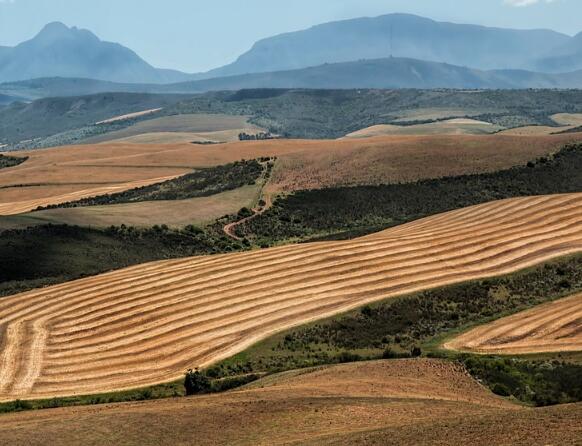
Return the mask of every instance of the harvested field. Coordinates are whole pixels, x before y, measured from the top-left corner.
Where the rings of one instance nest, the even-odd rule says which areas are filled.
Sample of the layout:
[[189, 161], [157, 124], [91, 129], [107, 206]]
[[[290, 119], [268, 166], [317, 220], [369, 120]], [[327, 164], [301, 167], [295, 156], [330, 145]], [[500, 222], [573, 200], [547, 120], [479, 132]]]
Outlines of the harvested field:
[[306, 371], [287, 373], [260, 381], [244, 389], [219, 395], [135, 403], [50, 410], [0, 416], [0, 436], [11, 445], [78, 444], [92, 445], [103, 444], [147, 445], [174, 444], [191, 444], [193, 437], [200, 445], [231, 444], [249, 445], [300, 444], [342, 444], [365, 443], [367, 437], [383, 439], [379, 444], [433, 444], [435, 438], [443, 445], [475, 444], [482, 440], [487, 444], [571, 444], [582, 434], [582, 429], [577, 421], [582, 414], [582, 404], [546, 409], [531, 409], [513, 405], [490, 393], [468, 376], [461, 367], [445, 361], [420, 359], [349, 364]]
[[485, 325], [472, 330], [446, 343], [444, 347], [448, 349], [460, 350], [486, 354], [523, 354], [557, 352], [577, 352], [582, 351], [582, 295], [576, 295], [571, 297], [552, 302]]
[[493, 134], [505, 128], [486, 122], [464, 118], [458, 118], [424, 124], [418, 124], [406, 126], [392, 125], [377, 125], [370, 127], [348, 134], [345, 138], [363, 138], [390, 135], [472, 135]]
[[252, 207], [258, 200], [260, 192], [260, 185], [244, 187], [210, 196], [184, 200], [162, 201], [150, 201], [135, 203], [69, 208], [52, 209], [0, 218], [0, 230], [11, 229], [22, 229], [32, 226], [50, 223], [76, 225], [88, 227], [100, 227], [119, 226], [123, 224], [139, 227], [148, 227], [165, 224], [171, 227], [181, 228], [191, 224], [203, 226], [225, 215], [235, 214], [243, 207]]
[[102, 186], [93, 185], [90, 189], [90, 183], [85, 185], [87, 189], [76, 190], [72, 192], [68, 193], [35, 199], [4, 203], [0, 203], [0, 215], [14, 215], [28, 212], [40, 207], [55, 203], [62, 203], [76, 200], [87, 197], [110, 194], [166, 181], [176, 177], [174, 176], [167, 176], [169, 177], [153, 178], [152, 179]]
[[420, 290], [473, 279], [509, 273], [557, 257], [582, 251], [582, 193], [541, 197], [520, 198], [490, 203], [435, 216], [352, 241], [296, 245], [236, 254], [157, 262], [0, 299], [0, 330], [4, 333], [0, 361], [0, 400], [34, 398], [93, 393], [144, 386], [176, 379], [188, 368], [207, 365], [229, 356], [274, 333], [299, 324], [326, 317], [375, 301]]
[[218, 143], [235, 142], [239, 140], [239, 133], [255, 134], [260, 133], [259, 129], [240, 128], [240, 129], [227, 130], [212, 132], [202, 132], [198, 133], [188, 132], [160, 132], [146, 133], [119, 139], [113, 142], [140, 144], [165, 144], [188, 143]]
[[543, 126], [527, 126], [504, 130], [499, 133], [503, 135], [525, 136], [540, 135], [550, 135], [556, 133], [574, 129], [578, 127], [582, 126], [582, 114], [574, 114], [562, 113], [551, 116], [552, 120], [561, 127]]
[[[74, 146], [18, 153], [29, 158], [25, 164], [0, 171], [0, 203], [4, 204], [1, 216], [35, 209], [39, 200], [44, 205], [69, 201], [68, 194], [80, 194], [85, 197], [103, 194], [103, 188], [115, 186], [122, 190], [124, 184], [139, 181], [155, 182], [159, 178], [183, 175], [194, 168], [216, 166], [243, 159], [253, 159], [264, 156], [278, 156], [278, 161], [267, 192], [272, 193], [323, 187], [415, 181], [419, 179], [474, 173], [488, 172], [523, 164], [530, 160], [557, 150], [566, 143], [582, 140], [582, 133], [541, 137], [480, 136], [393, 136], [365, 139], [337, 141], [281, 140], [239, 142], [206, 146], [191, 144], [118, 144]], [[28, 207], [17, 202], [31, 202]]]
[[149, 133], [165, 132], [200, 133], [224, 131], [243, 129], [243, 131], [259, 131], [263, 130], [258, 127], [248, 123], [248, 116], [237, 116], [218, 114], [183, 114], [163, 117], [141, 121], [127, 128], [97, 136], [88, 139], [84, 142], [88, 144], [117, 140]]

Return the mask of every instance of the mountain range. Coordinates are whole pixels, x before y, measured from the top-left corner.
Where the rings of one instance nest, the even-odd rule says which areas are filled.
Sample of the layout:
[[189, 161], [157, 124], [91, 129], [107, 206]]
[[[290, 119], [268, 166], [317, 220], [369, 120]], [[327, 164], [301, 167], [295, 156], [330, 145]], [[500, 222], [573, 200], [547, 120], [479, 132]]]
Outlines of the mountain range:
[[329, 23], [296, 32], [283, 34], [259, 41], [233, 63], [204, 73], [188, 74], [173, 70], [158, 69], [147, 63], [131, 50], [118, 44], [102, 41], [90, 31], [70, 27], [58, 22], [49, 24], [35, 37], [14, 47], [0, 47], [0, 83], [0, 93], [13, 97], [33, 98], [57, 95], [91, 94], [103, 91], [184, 92], [263, 87], [300, 88], [581, 88], [582, 64], [582, 34], [572, 37], [550, 30], [516, 30], [438, 22], [409, 14], [392, 14], [373, 18], [362, 18]]
[[167, 83], [184, 81], [192, 77], [178, 71], [157, 69], [146, 62], [131, 50], [116, 43], [104, 42], [89, 31], [75, 28], [70, 28], [59, 22], [55, 22], [47, 25], [32, 39], [13, 47], [0, 47], [0, 81], [5, 82], [47, 77], [56, 77], [91, 78], [119, 82], [142, 83]]

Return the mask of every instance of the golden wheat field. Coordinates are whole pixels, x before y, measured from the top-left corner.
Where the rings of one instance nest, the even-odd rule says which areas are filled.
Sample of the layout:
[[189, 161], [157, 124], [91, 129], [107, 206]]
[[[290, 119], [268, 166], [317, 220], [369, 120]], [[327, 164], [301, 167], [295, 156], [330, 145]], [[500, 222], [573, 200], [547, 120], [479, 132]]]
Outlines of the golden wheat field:
[[128, 189], [140, 184], [156, 183], [164, 178], [183, 175], [197, 168], [217, 166], [244, 159], [253, 159], [265, 156], [277, 156], [278, 161], [268, 188], [268, 193], [275, 193], [314, 188], [415, 181], [420, 179], [488, 172], [524, 164], [531, 160], [557, 150], [567, 143], [581, 140], [582, 134], [570, 134], [539, 137], [490, 136], [391, 136], [341, 141], [319, 140], [283, 140], [238, 142], [205, 146], [190, 144], [141, 144], [119, 143], [72, 146], [18, 153], [30, 159], [16, 167], [0, 170], [0, 215], [9, 215], [31, 211], [39, 207]]
[[577, 295], [546, 304], [491, 323], [469, 331], [445, 344], [444, 348], [488, 354], [521, 354], [559, 352], [571, 352], [582, 351], [582, 331], [579, 324], [582, 319], [582, 295]]
[[3, 340], [0, 352], [0, 399], [33, 398], [92, 393], [144, 386], [179, 378], [187, 368], [206, 365], [229, 356], [274, 333], [293, 326], [348, 310], [366, 303], [419, 290], [482, 277], [508, 273], [556, 257], [582, 251], [582, 193], [541, 197], [520, 198], [490, 203], [435, 216], [352, 241], [314, 243], [225, 255], [156, 262], [8, 297], [0, 301], [0, 328]]

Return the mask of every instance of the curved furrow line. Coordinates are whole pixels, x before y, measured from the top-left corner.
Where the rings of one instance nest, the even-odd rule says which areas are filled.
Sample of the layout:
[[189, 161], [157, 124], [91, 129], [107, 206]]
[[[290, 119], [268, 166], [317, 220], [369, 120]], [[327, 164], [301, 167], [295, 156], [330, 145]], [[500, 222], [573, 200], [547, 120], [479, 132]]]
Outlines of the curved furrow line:
[[[188, 266], [187, 262], [182, 261], [178, 263], [179, 262], [177, 261], [172, 261], [172, 265], [173, 264], [179, 263], [179, 268], [183, 268], [187, 270]], [[160, 273], [156, 273], [155, 266], [153, 266], [149, 268], [152, 270], [151, 276], [155, 281], [155, 277]], [[200, 262], [200, 267], [203, 267], [204, 262]], [[215, 262], [219, 262], [223, 259], [216, 259]], [[132, 266], [131, 270], [135, 270], [137, 268]], [[70, 301], [71, 296], [66, 296]], [[106, 284], [105, 286], [104, 284], [103, 288], [107, 288]], [[91, 289], [90, 285], [87, 289]], [[161, 262], [156, 262], [156, 264], [160, 263]], [[88, 279], [83, 279], [86, 280], [90, 280]], [[148, 268], [143, 268], [146, 269]]]
[[[80, 323], [84, 321], [84, 319], [80, 318], [81, 314], [76, 312], [70, 320], [74, 321], [76, 326], [79, 327]], [[123, 298], [123, 303], [126, 307], [130, 307], [129, 303], [131, 303], [131, 299], [127, 299], [128, 295], [118, 296]], [[92, 302], [90, 313], [97, 313], [101, 308]], [[210, 283], [213, 288], [217, 288], [216, 277], [212, 277], [206, 282]], [[261, 269], [258, 274], [267, 276], [270, 270], [266, 269]], [[200, 282], [194, 282], [190, 281], [187, 283], [195, 284], [199, 286], [203, 284]], [[363, 257], [367, 260], [371, 260], [375, 257], [369, 256]], [[249, 274], [249, 277], [244, 278], [249, 280], [257, 275], [257, 273], [253, 276]], [[110, 304], [109, 303], [109, 307], [115, 307], [118, 303]], [[66, 323], [61, 325], [57, 325], [59, 328], [67, 326]], [[315, 271], [312, 266], [308, 266], [310, 271]], [[451, 252], [458, 249], [456, 246], [456, 248], [448, 250]], [[380, 247], [379, 251], [383, 252], [384, 248]], [[386, 262], [388, 262], [388, 258], [386, 255], [385, 258]], [[253, 282], [254, 287], [259, 283]], [[404, 261], [400, 257], [397, 261]], [[83, 305], [82, 309], [83, 308], [87, 308], [87, 305]], [[475, 242], [482, 240], [480, 239], [475, 239]], [[342, 264], [346, 265], [350, 262], [345, 262]], [[549, 225], [542, 223], [544, 227]], [[269, 280], [273, 280], [273, 277], [269, 277]], [[158, 292], [155, 288], [152, 292]], [[423, 252], [422, 247], [419, 252]], [[287, 280], [290, 276], [285, 276]], [[520, 233], [524, 231], [519, 230]], [[299, 271], [298, 268], [294, 270]], [[341, 258], [337, 260], [341, 261]], [[186, 279], [184, 277], [180, 279]], [[220, 290], [224, 292], [224, 289]], [[116, 308], [120, 310], [122, 308]], [[141, 308], [140, 310], [146, 310]], [[440, 253], [434, 253], [437, 254], [442, 254]], [[238, 287], [240, 290], [241, 286]], [[202, 287], [200, 290], [203, 291]], [[134, 309], [136, 306], [134, 304]], [[87, 310], [84, 312], [87, 313]], [[426, 250], [424, 253], [426, 254]]]
[[[156, 359], [156, 361], [148, 361], [155, 367], [157, 366], [154, 364], [159, 364], [159, 360]], [[108, 379], [107, 377], [109, 372], [107, 372], [102, 378], [106, 380]], [[98, 377], [94, 374], [90, 376], [92, 380]], [[110, 369], [109, 365], [105, 364], [105, 368], [106, 370], [110, 370]], [[139, 370], [136, 370], [132, 369], [132, 373], [134, 373]], [[360, 302], [362, 301], [360, 301], [355, 305], [359, 305], [361, 304]], [[76, 372], [75, 375], [77, 376], [80, 374]], [[344, 308], [342, 308], [342, 311], [344, 311]]]
[[[144, 339], [151, 341], [161, 338], [175, 339], [175, 335], [180, 332], [184, 333], [184, 326], [179, 325], [177, 326], [173, 325], [171, 332], [162, 332], [157, 339], [152, 332], [148, 332], [150, 336], [146, 337], [137, 338], [134, 344], [124, 347], [128, 348], [121, 353], [134, 355], [140, 351], [135, 350]], [[358, 289], [367, 293], [376, 291], [379, 287], [382, 291], [380, 292], [390, 295], [390, 290], [386, 289], [386, 281], [382, 278], [373, 280], [371, 276], [368, 281], [362, 281], [362, 284], [359, 288], [357, 284], [352, 284], [347, 287], [352, 289], [354, 286]], [[236, 321], [245, 320], [248, 318], [242, 318], [240, 313], [231, 314], [225, 313], [215, 317], [216, 322], [224, 326], [231, 320]], [[346, 292], [342, 292], [331, 296], [318, 293], [318, 298], [325, 299], [332, 298], [338, 300], [346, 299]], [[437, 278], [444, 277], [448, 282], [456, 278], [454, 276], [436, 272], [432, 277]], [[194, 330], [202, 330], [202, 325], [197, 324], [196, 320], [190, 321], [189, 326], [194, 326]], [[278, 303], [268, 303], [262, 307], [266, 309], [274, 305], [281, 305]], [[506, 254], [503, 258], [507, 260], [508, 256], [510, 262], [516, 257], [514, 253], [512, 257]], [[401, 280], [400, 284], [407, 284], [414, 283], [409, 280]], [[294, 298], [287, 301], [295, 305], [298, 299]], [[491, 268], [499, 267], [500, 262], [494, 262]], [[254, 307], [249, 310], [252, 315], [258, 308]], [[212, 326], [213, 320], [209, 319], [205, 322]], [[75, 348], [76, 353], [81, 353], [81, 348]], [[475, 274], [475, 272], [470, 272], [469, 277]], [[488, 264], [485, 262], [481, 262], [481, 266]], [[308, 299], [308, 302], [313, 302], [313, 299]], [[87, 354], [94, 353], [88, 350]], [[464, 276], [467, 273], [459, 273]], [[500, 255], [494, 256], [499, 259]], [[359, 301], [362, 296], [358, 296]], [[190, 336], [189, 332], [186, 336]], [[480, 269], [476, 271], [482, 271]], [[362, 285], [367, 284], [367, 286]]]
[[[412, 258], [396, 258], [390, 262], [388, 256], [367, 257], [361, 260], [350, 262], [345, 261], [339, 266], [333, 264], [318, 268], [311, 266], [306, 270], [280, 276], [287, 288], [298, 289], [296, 285], [305, 282], [304, 271], [311, 271], [310, 280], [320, 281], [331, 276], [335, 278], [340, 273], [349, 273], [360, 268], [364, 259], [368, 272], [378, 266], [390, 273], [413, 266], [417, 267], [441, 261], [437, 257], [452, 254], [466, 253], [461, 256], [449, 256], [446, 260], [452, 263], [455, 259], [465, 260], [465, 255], [475, 251], [475, 246], [492, 241], [477, 239], [463, 245], [452, 245], [445, 250], [432, 252], [425, 250], [422, 256], [416, 256]], [[158, 311], [171, 306], [180, 302], [188, 304], [188, 293], [196, 289], [201, 294], [207, 289], [220, 296], [221, 301], [230, 296], [234, 299], [239, 298], [248, 285], [240, 280], [234, 288], [226, 288], [218, 284], [203, 288], [198, 283], [198, 288], [179, 287], [184, 292], [175, 296], [176, 300], [168, 300], [167, 294], [175, 290], [170, 289], [154, 298], [154, 305], [153, 310]], [[107, 319], [108, 323], [125, 321], [133, 315], [121, 312], [128, 309], [143, 315], [148, 314], [149, 308], [142, 306], [142, 299], [138, 296], [138, 302], [129, 307], [125, 304], [127, 295], [122, 298], [124, 307], [116, 306], [114, 310], [95, 315], [91, 321], [86, 321], [81, 318], [77, 319], [74, 329], [67, 332], [69, 335], [90, 329], [98, 329], [100, 319], [114, 313], [113, 319]], [[252, 282], [253, 291], [257, 294], [264, 290], [269, 292], [273, 284], [277, 284], [275, 276], [269, 276], [265, 271], [265, 279], [261, 282]], [[516, 241], [511, 235], [521, 235], [524, 231], [518, 230], [503, 239], [496, 238], [495, 243], [507, 243]], [[562, 228], [555, 227], [537, 235], [552, 233]], [[146, 294], [142, 297], [152, 297], [157, 294], [156, 290], [151, 294]], [[391, 263], [398, 264], [398, 268], [390, 269]], [[54, 329], [55, 336], [59, 334], [64, 330]], [[526, 236], [520, 236], [517, 241], [524, 240]], [[562, 221], [564, 225], [572, 220]], [[296, 282], [290, 279], [297, 277]], [[280, 292], [286, 288], [278, 288]], [[87, 326], [86, 322], [94, 322]], [[159, 300], [162, 304], [155, 304]], [[208, 302], [204, 300], [197, 303]], [[227, 289], [230, 294], [226, 294]]]
[[479, 353], [524, 354], [548, 352], [571, 351], [582, 351], [582, 327], [579, 323], [582, 319], [582, 293], [531, 309], [493, 322], [469, 331], [446, 343], [444, 348], [473, 351]]
[[[0, 400], [109, 391], [153, 384], [180, 377], [187, 367], [208, 365], [280, 330], [386, 298], [468, 280], [508, 273], [560, 256], [582, 251], [582, 193], [549, 197], [523, 198], [485, 204], [421, 220], [357, 240], [289, 246], [254, 252], [156, 262], [11, 297], [0, 302], [0, 328], [4, 333], [0, 353]], [[526, 333], [539, 344], [573, 348], [578, 343], [578, 331], [573, 325], [581, 318], [580, 306], [555, 312], [551, 317], [536, 317], [526, 322], [520, 332], [514, 328], [497, 330], [498, 335], [509, 337]]]

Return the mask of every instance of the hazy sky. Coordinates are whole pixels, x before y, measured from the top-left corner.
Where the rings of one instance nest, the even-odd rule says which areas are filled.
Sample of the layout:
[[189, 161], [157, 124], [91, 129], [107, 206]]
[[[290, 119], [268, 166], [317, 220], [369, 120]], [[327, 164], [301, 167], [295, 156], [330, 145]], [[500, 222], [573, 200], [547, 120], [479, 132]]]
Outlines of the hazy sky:
[[190, 72], [204, 71], [231, 62], [239, 55], [250, 48], [255, 41], [279, 33], [297, 30], [328, 21], [365, 16], [373, 16], [396, 12], [412, 13], [439, 20], [516, 28], [549, 28], [572, 35], [582, 31], [582, 0], [0, 0], [0, 45], [14, 45], [33, 36], [48, 22], [61, 21], [68, 25], [89, 29], [105, 40], [118, 42], [131, 48], [153, 65], [164, 68], [175, 68]]

